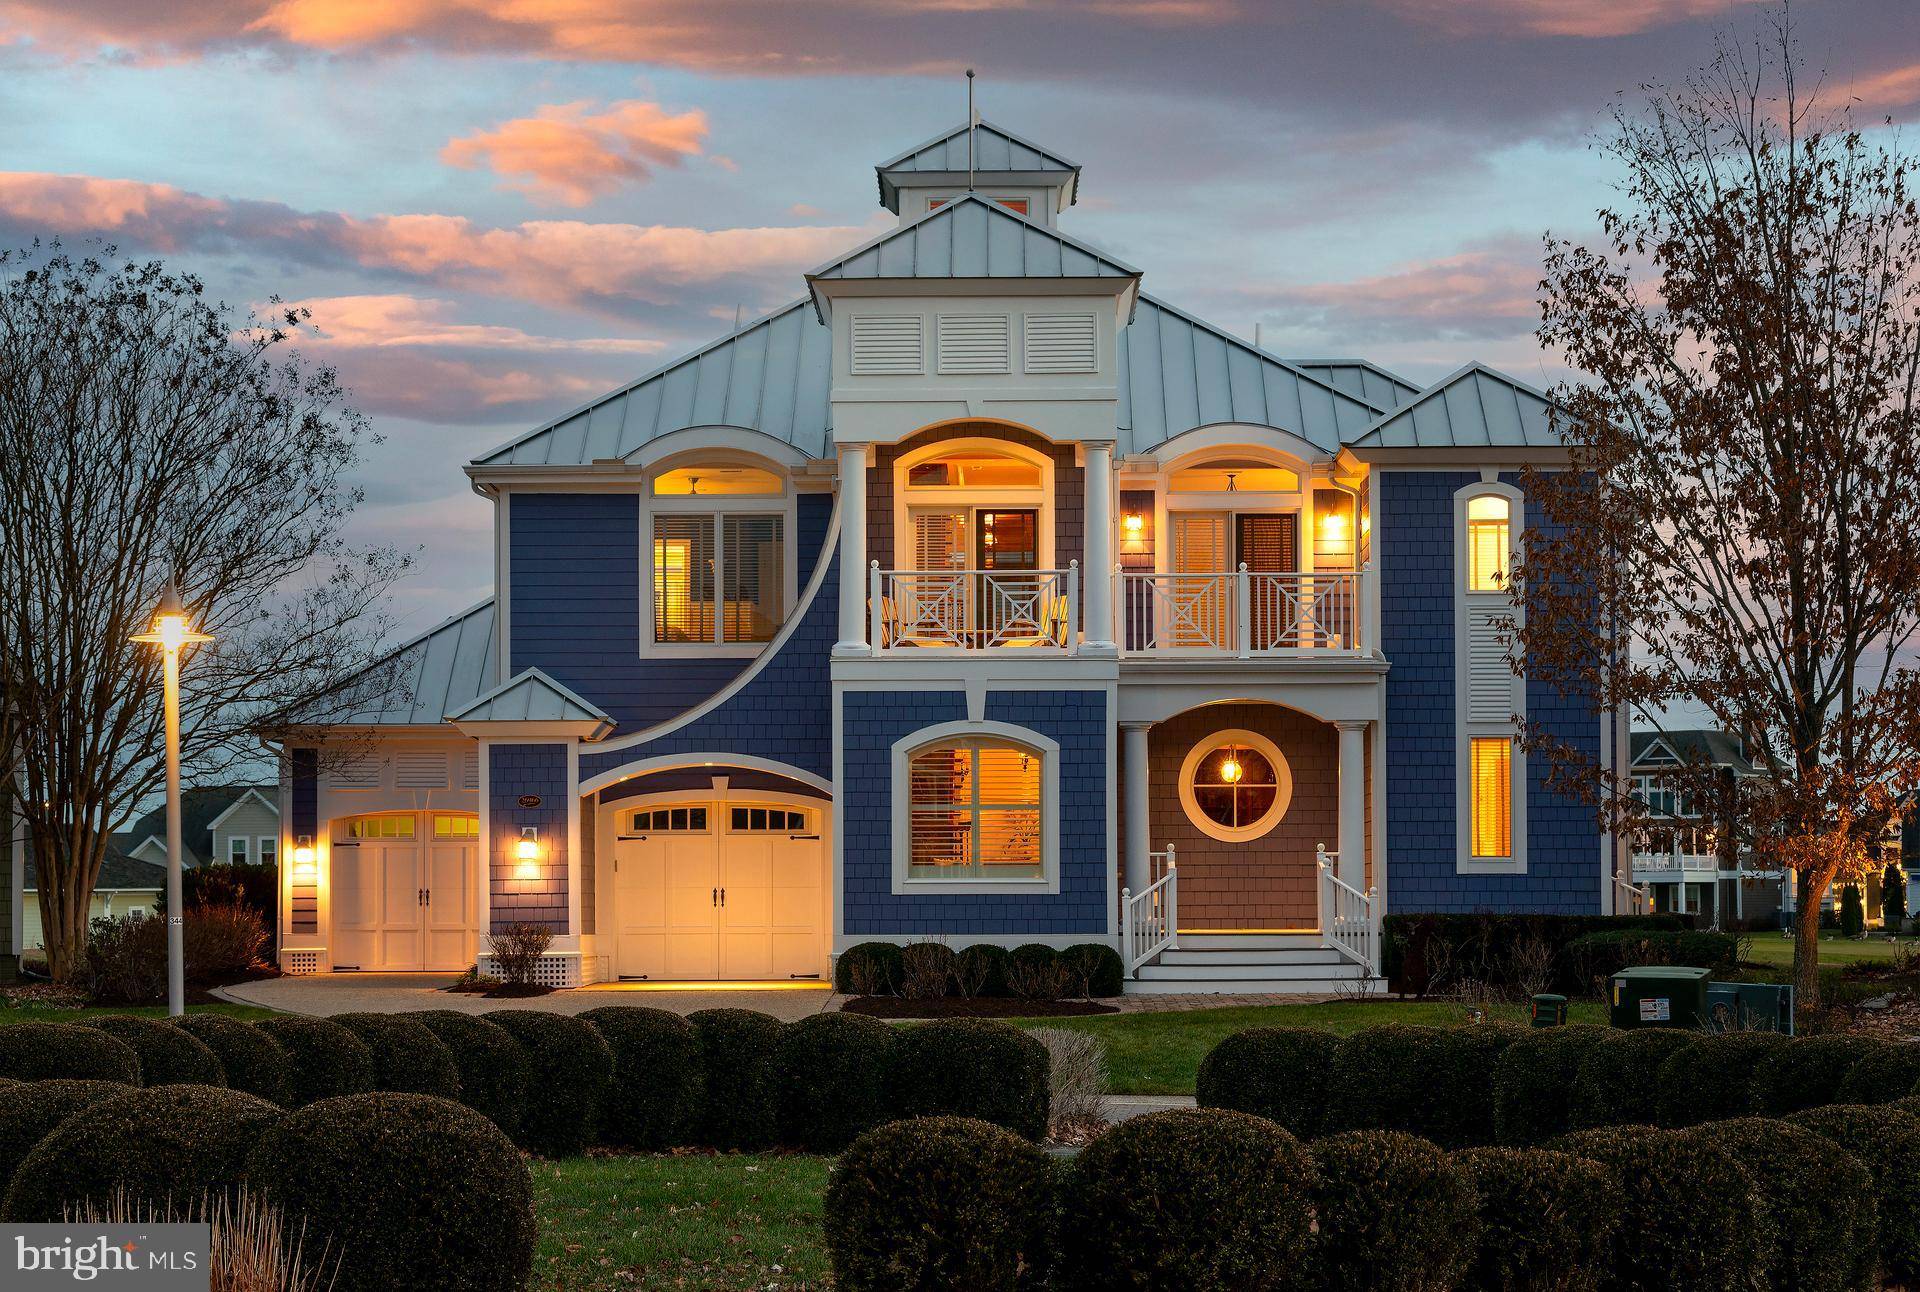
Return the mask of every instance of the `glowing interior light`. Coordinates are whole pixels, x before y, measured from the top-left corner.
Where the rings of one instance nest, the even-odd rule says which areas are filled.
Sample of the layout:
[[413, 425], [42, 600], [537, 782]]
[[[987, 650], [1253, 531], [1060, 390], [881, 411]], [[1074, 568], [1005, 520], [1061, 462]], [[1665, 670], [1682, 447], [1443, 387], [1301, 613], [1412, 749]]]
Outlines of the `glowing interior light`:
[[1221, 766], [1220, 773], [1223, 783], [1230, 784], [1236, 783], [1241, 779], [1242, 773], [1241, 765], [1230, 755]]

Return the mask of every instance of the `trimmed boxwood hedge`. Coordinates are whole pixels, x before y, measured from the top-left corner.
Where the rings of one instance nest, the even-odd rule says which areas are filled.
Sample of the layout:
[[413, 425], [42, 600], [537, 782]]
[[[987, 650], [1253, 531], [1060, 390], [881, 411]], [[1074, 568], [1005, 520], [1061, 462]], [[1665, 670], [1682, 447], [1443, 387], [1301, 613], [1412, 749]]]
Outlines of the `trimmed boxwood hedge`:
[[1114, 997], [1122, 994], [1125, 975], [1125, 968], [1118, 952], [1108, 944], [1082, 943], [1067, 947], [1061, 953], [1061, 962], [1069, 976], [1070, 990], [1083, 986], [1089, 997]]
[[1571, 985], [1587, 993], [1625, 968], [1636, 965], [1686, 965], [1720, 971], [1730, 970], [1736, 965], [1739, 939], [1733, 934], [1686, 930], [1614, 930], [1593, 931], [1572, 940], [1562, 954]]
[[1752, 1178], [1731, 1151], [1698, 1137], [1635, 1126], [1590, 1129], [1565, 1136], [1550, 1146], [1600, 1163], [1612, 1171], [1615, 1188], [1608, 1205], [1620, 1219], [1605, 1261], [1602, 1288], [1628, 1292], [1657, 1287], [1672, 1292], [1745, 1292], [1763, 1285], [1768, 1263], [1767, 1216]]
[[56, 1079], [29, 1083], [7, 1080], [0, 1090], [0, 1200], [3, 1200], [17, 1167], [42, 1138], [71, 1115], [89, 1106], [130, 1093], [135, 1088], [123, 1082]]
[[687, 1016], [699, 1042], [704, 1096], [697, 1136], [700, 1143], [717, 1148], [753, 1150], [770, 1146], [779, 1138], [780, 1096], [778, 1065], [784, 1024], [771, 1016], [757, 1011], [729, 1008], [694, 1011]]
[[1863, 1163], [1872, 1175], [1879, 1212], [1877, 1249], [1881, 1276], [1905, 1287], [1920, 1283], [1920, 1119], [1889, 1105], [1836, 1105], [1793, 1113], [1787, 1121], [1831, 1140]]
[[209, 1013], [190, 1013], [171, 1020], [172, 1025], [188, 1033], [214, 1053], [220, 1061], [229, 1086], [285, 1107], [291, 1100], [288, 1058], [284, 1050], [268, 1033], [252, 1025], [227, 1016]]
[[1531, 965], [1533, 957], [1515, 954], [1525, 944], [1546, 945], [1554, 954], [1557, 976], [1551, 991], [1585, 991], [1590, 985], [1574, 982], [1563, 949], [1575, 938], [1589, 932], [1626, 929], [1683, 929], [1691, 922], [1676, 915], [1608, 916], [1472, 913], [1410, 913], [1387, 914], [1382, 921], [1382, 972], [1396, 993], [1423, 994], [1430, 988], [1427, 949], [1438, 944], [1447, 948], [1443, 961], [1494, 987], [1518, 987], [1520, 965]]
[[71, 1024], [28, 1022], [0, 1027], [0, 1075], [24, 1081], [59, 1079], [119, 1081], [132, 1086], [140, 1084], [140, 1064], [137, 1052], [123, 1041], [99, 1029]]
[[1342, 1129], [1391, 1129], [1417, 1133], [1434, 1118], [1438, 1101], [1432, 1087], [1425, 1081], [1424, 1070], [1441, 1028], [1392, 1023], [1359, 1030], [1341, 1040], [1327, 1085], [1341, 1093], [1329, 1126]]
[[1009, 1131], [971, 1118], [933, 1117], [893, 1122], [858, 1136], [836, 1163], [825, 1196], [824, 1234], [837, 1288], [844, 1292], [990, 1292], [1043, 1286], [1050, 1252], [1053, 1170], [1044, 1152]]
[[326, 1098], [371, 1091], [375, 1076], [374, 1062], [368, 1047], [350, 1030], [326, 1019], [297, 1016], [267, 1018], [254, 1024], [280, 1046], [288, 1058], [289, 1107], [297, 1107]]
[[492, 1121], [457, 1103], [429, 1096], [382, 1092], [325, 1100], [288, 1114], [262, 1136], [248, 1163], [250, 1182], [296, 1224], [305, 1222], [305, 1247], [341, 1257], [335, 1292], [378, 1292], [404, 1287], [412, 1292], [522, 1292], [529, 1280], [535, 1240], [532, 1178], [526, 1162]]
[[1680, 1029], [1647, 1028], [1609, 1032], [1580, 1057], [1571, 1091], [1572, 1119], [1577, 1128], [1637, 1123], [1653, 1124], [1657, 1117], [1657, 1070], [1665, 1059], [1699, 1039], [1697, 1033]]
[[902, 1028], [891, 1049], [885, 1077], [886, 1103], [894, 1116], [903, 1118], [946, 1115], [979, 1118], [1037, 1141], [1046, 1134], [1050, 1112], [1049, 1056], [1042, 1043], [1009, 1024], [993, 1020], [960, 1018], [938, 1020]]
[[1176, 1288], [1198, 1292], [1260, 1292], [1303, 1285], [1310, 1264], [1313, 1172], [1311, 1159], [1295, 1138], [1276, 1124], [1247, 1114], [1217, 1109], [1180, 1109], [1132, 1118], [1101, 1135], [1075, 1159], [1063, 1192], [1056, 1282], [1069, 1289]]
[[1510, 1146], [1528, 1146], [1542, 1143], [1570, 1129], [1572, 1112], [1569, 1094], [1583, 1059], [1609, 1035], [1606, 1029], [1589, 1024], [1530, 1030], [1504, 1050], [1492, 1071], [1495, 1133], [1499, 1143]]
[[1331, 1033], [1313, 1028], [1261, 1027], [1241, 1031], [1224, 1038], [1201, 1060], [1196, 1080], [1196, 1101], [1199, 1107], [1223, 1108], [1267, 1117], [1302, 1139], [1313, 1139], [1329, 1128], [1330, 1077], [1341, 1039]]
[[1064, 986], [1059, 951], [1045, 944], [1029, 943], [1017, 946], [1010, 952], [1007, 970], [1010, 994], [1034, 999], [1055, 999]]
[[874, 1017], [834, 1012], [811, 1015], [782, 1028], [776, 1078], [781, 1093], [779, 1142], [819, 1153], [837, 1153], [858, 1136], [887, 1120], [884, 1076], [897, 1030]]
[[1743, 1116], [1751, 1112], [1750, 1083], [1755, 1068], [1771, 1051], [1788, 1043], [1788, 1037], [1774, 1032], [1740, 1031], [1702, 1037], [1664, 1059], [1655, 1072], [1657, 1124], [1673, 1128]]
[[447, 1046], [459, 1074], [459, 1101], [488, 1118], [511, 1139], [518, 1139], [528, 1096], [530, 1064], [525, 1048], [506, 1030], [480, 1016], [449, 1010], [418, 1012], [410, 1016]]
[[164, 1021], [131, 1015], [106, 1015], [87, 1019], [83, 1025], [96, 1028], [130, 1045], [139, 1057], [142, 1084], [146, 1086], [177, 1084], [197, 1084], [223, 1086], [228, 1084], [223, 1064], [211, 1049], [191, 1034]]
[[961, 949], [956, 955], [955, 970], [956, 985], [978, 983], [975, 995], [985, 997], [1005, 997], [1008, 993], [1007, 971], [1011, 956], [1006, 948], [990, 943], [977, 943]]
[[332, 1021], [352, 1031], [367, 1046], [374, 1065], [374, 1090], [425, 1094], [458, 1100], [460, 1092], [460, 1074], [451, 1050], [430, 1029], [406, 1014], [349, 1013], [331, 1016]]
[[610, 1093], [613, 1065], [613, 1052], [595, 1028], [573, 1016], [531, 1010], [504, 1010], [488, 1013], [487, 1020], [507, 1031], [522, 1047], [528, 1058], [528, 1095], [521, 1120], [519, 1144], [545, 1157], [560, 1158], [577, 1154], [593, 1141], [598, 1131], [601, 1111]]
[[1810, 1292], [1843, 1292], [1874, 1284], [1877, 1207], [1871, 1170], [1847, 1149], [1807, 1128], [1777, 1119], [1749, 1117], [1702, 1124], [1685, 1132], [1731, 1151], [1761, 1182], [1760, 1198], [1770, 1217], [1773, 1251], [1764, 1286]]
[[856, 970], [865, 967], [871, 970], [871, 994], [890, 995], [899, 992], [902, 979], [902, 948], [897, 944], [886, 942], [866, 942], [856, 944], [840, 954], [834, 965], [835, 990], [844, 994], [860, 994], [856, 984]]
[[682, 1016], [654, 1007], [604, 1006], [577, 1015], [598, 1030], [613, 1054], [612, 1085], [600, 1117], [604, 1137], [608, 1143], [639, 1149], [656, 1150], [688, 1143], [698, 1126], [704, 1082], [700, 1044], [694, 1029]]
[[1920, 1083], [1920, 1043], [1896, 1042], [1881, 1045], [1860, 1057], [1844, 1076], [1834, 1095], [1834, 1102], [1852, 1104], [1879, 1104], [1890, 1103], [1910, 1095]]
[[1452, 1159], [1470, 1180], [1478, 1200], [1479, 1242], [1462, 1286], [1494, 1292], [1592, 1292], [1600, 1286], [1603, 1266], [1618, 1218], [1611, 1204], [1614, 1184], [1610, 1170], [1597, 1162], [1551, 1150], [1489, 1147], [1464, 1150]]
[[1479, 1226], [1477, 1197], [1466, 1175], [1432, 1142], [1398, 1131], [1352, 1131], [1318, 1140], [1309, 1146], [1314, 1169], [1315, 1255], [1325, 1288], [1335, 1292], [1415, 1292], [1456, 1286], [1476, 1253]]
[[176, 1084], [133, 1091], [89, 1105], [54, 1128], [20, 1161], [5, 1201], [4, 1216], [10, 1222], [59, 1222], [65, 1209], [91, 1203], [104, 1208], [120, 1193], [133, 1203], [157, 1207], [195, 1205], [203, 1198], [231, 1190], [244, 1180], [247, 1157], [264, 1131], [284, 1115], [280, 1108], [254, 1096], [223, 1087]]
[[1864, 1057], [1885, 1045], [1883, 1041], [1860, 1035], [1836, 1034], [1795, 1038], [1762, 1058], [1753, 1070], [1750, 1087], [1751, 1107], [1755, 1115], [1777, 1117], [1835, 1102], [1840, 1085], [1851, 1068]]

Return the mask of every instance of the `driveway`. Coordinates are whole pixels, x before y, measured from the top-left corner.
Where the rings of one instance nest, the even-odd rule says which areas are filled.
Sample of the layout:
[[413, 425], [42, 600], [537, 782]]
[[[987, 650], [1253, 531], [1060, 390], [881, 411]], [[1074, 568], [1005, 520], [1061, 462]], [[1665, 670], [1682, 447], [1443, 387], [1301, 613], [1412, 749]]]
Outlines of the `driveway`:
[[440, 990], [456, 980], [450, 974], [350, 974], [293, 975], [219, 988], [215, 994], [233, 1002], [291, 1013], [318, 1016], [357, 1012], [394, 1013], [446, 1009], [475, 1014], [501, 1009], [523, 1009], [572, 1014], [607, 1005], [649, 1006], [683, 1014], [710, 1008], [739, 1008], [759, 1011], [788, 1022], [836, 1007], [839, 997], [825, 987], [717, 989], [661, 989], [615, 984], [559, 991], [534, 998], [489, 1000], [479, 996]]

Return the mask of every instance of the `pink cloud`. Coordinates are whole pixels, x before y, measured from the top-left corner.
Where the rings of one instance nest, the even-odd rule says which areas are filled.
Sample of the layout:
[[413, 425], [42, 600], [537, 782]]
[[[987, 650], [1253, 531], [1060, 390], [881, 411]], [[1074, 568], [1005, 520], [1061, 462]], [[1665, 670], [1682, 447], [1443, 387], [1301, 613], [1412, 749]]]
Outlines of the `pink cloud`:
[[523, 191], [537, 198], [578, 207], [625, 184], [648, 180], [656, 167], [679, 167], [687, 157], [700, 155], [708, 128], [706, 115], [697, 110], [671, 116], [656, 103], [626, 99], [597, 112], [586, 102], [541, 106], [532, 117], [518, 118], [449, 142], [441, 152], [442, 160], [457, 167], [489, 169], [505, 178], [505, 186]]
[[1912, 64], [1887, 71], [1862, 77], [1843, 88], [1864, 107], [1877, 113], [1897, 114], [1920, 103], [1920, 64]]
[[1538, 319], [1537, 286], [1542, 273], [1538, 245], [1515, 237], [1448, 256], [1409, 264], [1381, 275], [1340, 282], [1251, 289], [1247, 294], [1261, 300], [1285, 329], [1297, 335], [1306, 330], [1345, 343], [1383, 339], [1486, 339], [1508, 337], [1531, 331]]
[[1771, 0], [1386, 0], [1386, 7], [1413, 20], [1456, 35], [1500, 35], [1517, 29], [1536, 36], [1619, 37], [1713, 16], [1764, 3]]
[[312, 315], [309, 326], [317, 337], [328, 344], [353, 347], [454, 347], [471, 350], [610, 355], [651, 355], [665, 350], [666, 342], [657, 339], [605, 337], [571, 338], [537, 335], [513, 326], [461, 323], [454, 321], [455, 302], [397, 294], [312, 297], [286, 303], [282, 308], [305, 309]]

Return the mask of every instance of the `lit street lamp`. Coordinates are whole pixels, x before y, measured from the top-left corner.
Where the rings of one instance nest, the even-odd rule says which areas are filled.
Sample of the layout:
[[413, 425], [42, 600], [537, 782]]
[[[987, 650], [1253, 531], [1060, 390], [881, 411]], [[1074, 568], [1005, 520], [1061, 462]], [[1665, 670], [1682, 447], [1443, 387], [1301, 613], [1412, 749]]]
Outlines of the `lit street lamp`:
[[163, 652], [166, 763], [168, 1015], [181, 1016], [185, 1011], [183, 931], [184, 919], [182, 888], [182, 814], [181, 810], [179, 685], [181, 652], [185, 646], [212, 641], [212, 636], [193, 630], [181, 605], [177, 588], [171, 578], [165, 586], [149, 632], [134, 635], [133, 641], [159, 645]]

